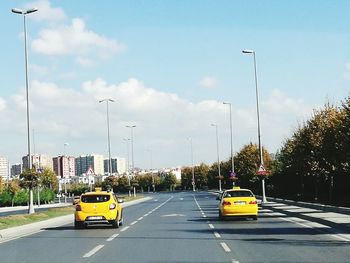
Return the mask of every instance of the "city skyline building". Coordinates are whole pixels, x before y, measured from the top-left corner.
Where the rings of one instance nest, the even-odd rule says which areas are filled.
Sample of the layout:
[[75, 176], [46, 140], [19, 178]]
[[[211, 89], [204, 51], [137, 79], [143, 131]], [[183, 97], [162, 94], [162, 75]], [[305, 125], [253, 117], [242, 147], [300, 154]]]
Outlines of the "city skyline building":
[[75, 166], [76, 174], [77, 176], [81, 176], [83, 174], [91, 167], [96, 175], [103, 175], [104, 173], [104, 159], [103, 155], [95, 154], [90, 154], [86, 155], [82, 155], [76, 158], [75, 159]]
[[76, 175], [75, 170], [75, 157], [71, 156], [58, 156], [53, 158], [53, 169], [57, 176], [61, 177], [62, 178], [68, 178]]
[[[126, 158], [122, 157], [115, 157], [111, 158], [111, 163], [112, 167], [111, 172], [113, 174], [120, 174], [118, 175], [125, 174], [126, 172]], [[107, 159], [105, 159], [104, 162], [104, 172], [105, 174], [108, 173], [108, 164], [109, 160]]]
[[[33, 166], [37, 169], [42, 169], [47, 168], [53, 170], [53, 160], [51, 156], [44, 154], [34, 154], [32, 155], [31, 156], [31, 162]], [[22, 157], [22, 166], [23, 170], [29, 168], [28, 157], [28, 155]]]
[[6, 180], [9, 179], [9, 163], [7, 158], [5, 157], [0, 157], [0, 177], [1, 177]]

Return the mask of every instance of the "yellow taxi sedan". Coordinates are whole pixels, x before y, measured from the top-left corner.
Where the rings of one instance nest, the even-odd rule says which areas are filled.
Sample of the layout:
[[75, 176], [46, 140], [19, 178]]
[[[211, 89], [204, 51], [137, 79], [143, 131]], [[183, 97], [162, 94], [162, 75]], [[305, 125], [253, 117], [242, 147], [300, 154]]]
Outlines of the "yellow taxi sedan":
[[225, 190], [221, 195], [219, 199], [220, 199], [219, 208], [219, 219], [223, 219], [226, 217], [248, 217], [252, 218], [257, 221], [258, 217], [258, 206], [257, 201], [253, 193], [248, 189], [242, 189], [238, 187], [233, 187], [235, 188], [229, 190]]
[[114, 193], [102, 191], [98, 190], [94, 192], [89, 192], [81, 195], [80, 202], [76, 205], [75, 218], [74, 224], [75, 228], [81, 228], [85, 226], [96, 224], [109, 224], [116, 228], [122, 225], [123, 221], [122, 209], [121, 205], [122, 201], [116, 197]]

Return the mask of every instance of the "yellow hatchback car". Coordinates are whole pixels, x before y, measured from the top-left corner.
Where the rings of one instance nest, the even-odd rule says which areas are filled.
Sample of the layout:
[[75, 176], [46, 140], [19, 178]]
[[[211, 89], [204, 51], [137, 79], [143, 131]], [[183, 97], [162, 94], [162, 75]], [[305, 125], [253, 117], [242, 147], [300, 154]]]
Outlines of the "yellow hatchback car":
[[80, 202], [76, 205], [75, 218], [74, 224], [75, 228], [81, 228], [85, 226], [96, 224], [109, 224], [116, 228], [122, 225], [123, 221], [123, 212], [121, 204], [123, 200], [117, 198], [114, 193], [102, 191], [97, 191], [95, 192], [89, 192], [81, 195]]
[[238, 187], [234, 187], [233, 189], [227, 190], [223, 192], [219, 198], [220, 201], [219, 206], [219, 218], [222, 219], [226, 217], [231, 217], [235, 216], [240, 217], [248, 217], [252, 218], [257, 221], [258, 217], [258, 206], [257, 201], [254, 195], [250, 190], [246, 189], [242, 189]]

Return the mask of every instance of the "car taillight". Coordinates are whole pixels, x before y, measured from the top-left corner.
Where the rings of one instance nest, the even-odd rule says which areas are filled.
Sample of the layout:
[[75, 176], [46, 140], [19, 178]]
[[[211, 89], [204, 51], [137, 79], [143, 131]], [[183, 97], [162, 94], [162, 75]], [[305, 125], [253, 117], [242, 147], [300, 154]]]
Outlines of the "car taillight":
[[250, 201], [249, 204], [257, 204], [257, 201]]
[[224, 201], [223, 204], [223, 206], [230, 205], [231, 205], [231, 203], [227, 201]]
[[76, 211], [81, 211], [81, 206], [80, 205], [76, 205]]
[[113, 203], [109, 205], [109, 210], [112, 210], [116, 208], [116, 204]]

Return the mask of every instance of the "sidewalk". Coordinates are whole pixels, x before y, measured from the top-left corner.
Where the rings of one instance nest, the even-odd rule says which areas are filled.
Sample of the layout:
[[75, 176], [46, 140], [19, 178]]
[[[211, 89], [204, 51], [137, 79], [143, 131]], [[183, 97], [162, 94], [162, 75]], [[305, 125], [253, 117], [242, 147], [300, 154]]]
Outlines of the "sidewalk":
[[261, 205], [261, 212], [274, 212], [274, 215], [283, 218], [287, 221], [291, 221], [305, 227], [316, 228], [320, 228], [324, 232], [330, 234], [336, 234], [342, 236], [344, 241], [350, 241], [350, 215], [344, 213], [330, 212], [324, 211], [321, 206], [320, 209], [305, 207], [301, 205], [294, 205], [282, 203], [282, 202], [269, 201], [266, 203]]
[[[74, 214], [69, 214], [71, 215], [66, 215], [42, 221], [24, 225], [5, 229], [0, 230], [0, 244], [12, 240], [25, 236], [31, 235], [45, 230], [45, 228], [52, 228], [59, 227], [65, 225], [74, 223]], [[124, 208], [130, 206], [150, 200], [153, 197], [147, 197], [127, 202], [123, 203], [122, 206]]]

